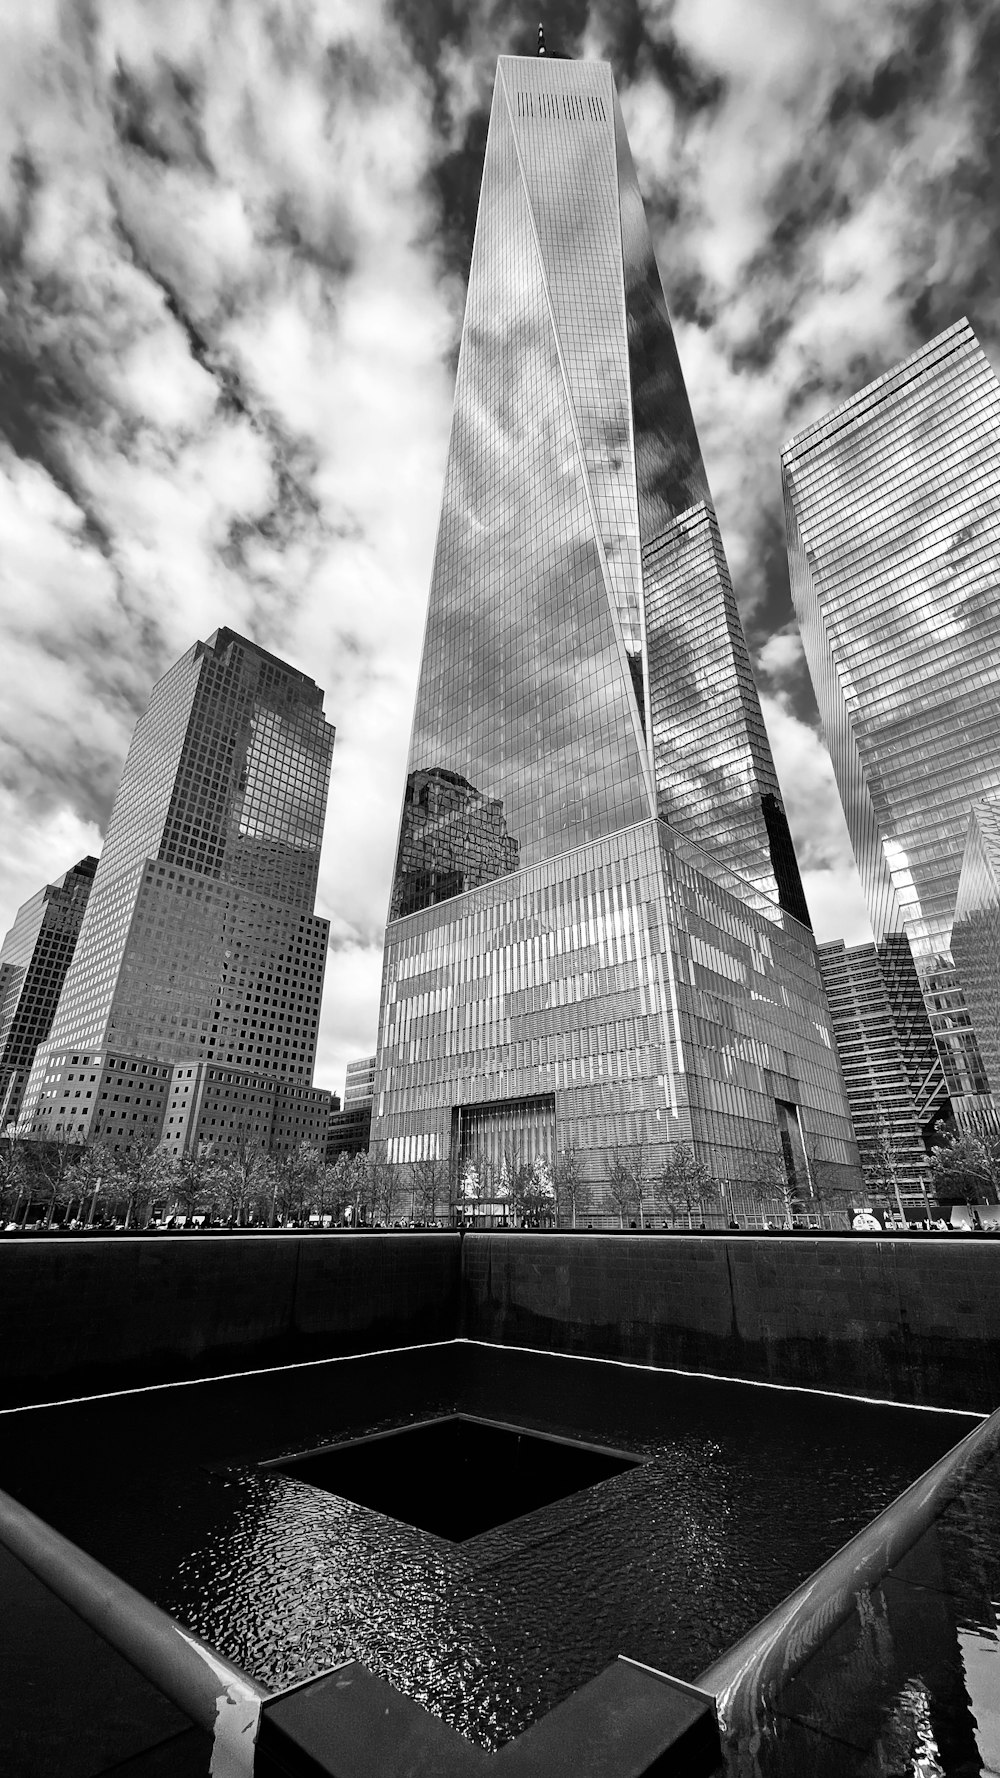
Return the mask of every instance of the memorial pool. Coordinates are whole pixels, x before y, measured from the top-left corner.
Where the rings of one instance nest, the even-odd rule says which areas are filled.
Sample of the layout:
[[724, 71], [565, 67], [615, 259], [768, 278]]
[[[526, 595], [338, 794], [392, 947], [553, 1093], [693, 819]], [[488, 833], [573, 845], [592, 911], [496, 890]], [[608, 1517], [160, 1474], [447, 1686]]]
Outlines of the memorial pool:
[[[4, 1415], [0, 1485], [267, 1685], [277, 1689], [342, 1660], [356, 1658], [485, 1748], [500, 1745], [621, 1654], [692, 1679], [974, 1424], [968, 1417], [453, 1342], [440, 1346], [172, 1387]], [[457, 1412], [640, 1455], [644, 1462], [459, 1543], [402, 1521], [408, 1474], [397, 1458], [401, 1517], [379, 1513], [265, 1464], [368, 1434]], [[446, 1509], [461, 1480], [443, 1464], [438, 1486]]]

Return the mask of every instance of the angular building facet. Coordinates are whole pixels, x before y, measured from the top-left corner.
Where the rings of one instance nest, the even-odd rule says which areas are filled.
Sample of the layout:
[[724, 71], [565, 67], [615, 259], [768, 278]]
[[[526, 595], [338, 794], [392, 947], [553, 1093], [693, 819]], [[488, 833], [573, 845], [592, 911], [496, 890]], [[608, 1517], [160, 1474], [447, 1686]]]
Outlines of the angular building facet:
[[1000, 384], [964, 319], [790, 441], [782, 456], [792, 595], [876, 938], [904, 931], [910, 942], [951, 1093], [973, 1095], [985, 1090], [985, 1076], [949, 945], [970, 808], [978, 799], [1000, 791], [1000, 603]]
[[1000, 1107], [1000, 797], [974, 803], [969, 819], [952, 931], [952, 953], [976, 1035], [988, 1093], [995, 1107]]
[[37, 1049], [48, 1035], [65, 978], [73, 955], [97, 866], [97, 858], [87, 857], [77, 863], [53, 884], [45, 885], [22, 905], [0, 948], [0, 1129], [17, 1122], [23, 1090]]
[[888, 1151], [901, 1192], [920, 1195], [930, 1182], [928, 1153], [935, 1129], [950, 1109], [940, 1061], [905, 934], [888, 935], [881, 945], [846, 946], [841, 939], [818, 946], [822, 979], [830, 1010], [852, 1118], [863, 1165], [871, 1162], [880, 1143]]
[[228, 629], [194, 645], [158, 682], [133, 735], [75, 956], [47, 1041], [36, 1054], [19, 1125], [26, 1135], [88, 1138], [99, 1131], [111, 1144], [159, 1133], [172, 1153], [203, 1140], [231, 1147], [243, 1133], [257, 1141], [264, 1127], [324, 1129], [329, 1098], [311, 1087], [329, 924], [313, 914], [334, 733], [322, 710], [323, 693], [307, 676]]
[[797, 867], [610, 69], [605, 64], [501, 57], [492, 106], [387, 934], [373, 1132], [375, 1150], [397, 1161], [518, 1145], [536, 1152], [693, 1140], [724, 1168], [779, 1124], [775, 1101], [787, 1102], [847, 1167], [852, 1145]]

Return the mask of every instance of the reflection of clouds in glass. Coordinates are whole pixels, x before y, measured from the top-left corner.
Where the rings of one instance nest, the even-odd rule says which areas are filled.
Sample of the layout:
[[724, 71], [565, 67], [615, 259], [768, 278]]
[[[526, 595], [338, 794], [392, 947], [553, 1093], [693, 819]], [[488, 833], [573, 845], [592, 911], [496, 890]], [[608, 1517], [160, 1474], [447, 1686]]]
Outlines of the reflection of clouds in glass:
[[[622, 602], [635, 604], [635, 546], [628, 533], [622, 441], [627, 422], [622, 363], [615, 370], [622, 391], [611, 430], [571, 410], [549, 309], [552, 286], [543, 278], [505, 102], [494, 106], [456, 396], [456, 405], [411, 752], [411, 773], [433, 766], [452, 772], [502, 808], [508, 834], [522, 864], [639, 820], [650, 812], [624, 664], [609, 607], [599, 508], [607, 508], [614, 574], [632, 572]], [[586, 425], [595, 463], [605, 460], [610, 480], [592, 506], [580, 463]], [[565, 266], [571, 267], [589, 236], [589, 221], [561, 243]], [[416, 810], [405, 808], [399, 865], [412, 841]], [[553, 176], [548, 215], [553, 230], [564, 186]]]
[[[1000, 462], [997, 451], [1000, 387], [967, 322], [957, 324], [791, 442], [785, 453], [787, 486], [805, 549], [793, 554], [793, 588], [827, 734], [835, 737], [848, 719], [854, 739], [831, 748], [862, 877], [875, 878], [874, 851], [883, 852], [917, 952], [929, 956], [946, 951], [958, 883], [967, 814], [973, 800], [1000, 790], [996, 711], [1000, 673], [995, 594], [1000, 577]], [[862, 799], [859, 774], [877, 819], [878, 835], [855, 819]]]

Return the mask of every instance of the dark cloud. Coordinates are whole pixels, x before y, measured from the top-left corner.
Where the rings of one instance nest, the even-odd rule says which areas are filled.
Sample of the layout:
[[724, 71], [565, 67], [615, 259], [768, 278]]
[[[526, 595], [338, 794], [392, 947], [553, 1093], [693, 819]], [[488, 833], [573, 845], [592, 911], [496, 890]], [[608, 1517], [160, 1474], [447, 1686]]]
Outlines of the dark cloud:
[[155, 60], [153, 78], [143, 80], [119, 58], [110, 84], [108, 98], [111, 121], [117, 137], [126, 150], [134, 150], [160, 164], [198, 167], [210, 174], [215, 171], [206, 144], [199, 115], [201, 96], [198, 81], [161, 57]]

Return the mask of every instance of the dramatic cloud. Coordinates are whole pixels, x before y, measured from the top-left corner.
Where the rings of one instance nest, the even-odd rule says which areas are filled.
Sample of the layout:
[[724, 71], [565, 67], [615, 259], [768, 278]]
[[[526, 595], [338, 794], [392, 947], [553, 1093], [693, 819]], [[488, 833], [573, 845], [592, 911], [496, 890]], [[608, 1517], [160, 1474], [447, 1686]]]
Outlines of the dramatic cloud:
[[[41, 0], [19, 10], [0, 62], [0, 381], [0, 700], [0, 930], [23, 897], [98, 846], [132, 727], [154, 679], [198, 637], [226, 622], [314, 673], [338, 730], [319, 908], [334, 919], [319, 1084], [340, 1086], [345, 1060], [374, 1044], [383, 927], [450, 415], [450, 396], [496, 54], [533, 51], [538, 13], [505, 0], [244, 0], [179, 0], [167, 9], [121, 0], [78, 7]], [[987, 0], [592, 0], [565, 0], [544, 10], [552, 49], [608, 57], [615, 68], [742, 609], [761, 673], [767, 718], [820, 936], [865, 937], [863, 908], [788, 604], [777, 458], [785, 437], [965, 312], [996, 362], [1000, 300], [995, 264], [997, 14]]]

